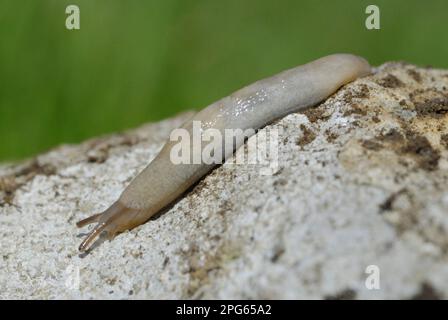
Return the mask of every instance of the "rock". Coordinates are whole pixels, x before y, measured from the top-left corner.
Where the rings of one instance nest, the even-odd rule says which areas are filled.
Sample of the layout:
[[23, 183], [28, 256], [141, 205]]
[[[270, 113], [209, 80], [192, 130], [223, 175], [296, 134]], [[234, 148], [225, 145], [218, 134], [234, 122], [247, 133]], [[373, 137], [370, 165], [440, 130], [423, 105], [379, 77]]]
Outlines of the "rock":
[[[269, 129], [280, 129], [279, 168], [271, 175], [261, 175], [258, 166], [226, 164], [217, 168], [169, 208], [145, 224], [110, 241], [104, 241], [88, 254], [80, 255], [76, 249], [86, 231], [75, 228], [76, 221], [107, 208], [136, 174], [157, 154], [169, 132], [192, 114], [187, 113], [171, 119], [119, 134], [93, 139], [79, 145], [62, 146], [22, 164], [0, 166], [0, 299], [111, 298], [249, 298], [255, 299], [288, 298], [344, 299], [413, 298], [448, 298], [448, 71], [417, 67], [403, 63], [387, 63], [376, 69], [376, 74], [356, 81], [344, 87], [316, 108], [289, 115], [260, 131], [258, 135]], [[368, 289], [366, 285], [379, 270], [379, 289]]]

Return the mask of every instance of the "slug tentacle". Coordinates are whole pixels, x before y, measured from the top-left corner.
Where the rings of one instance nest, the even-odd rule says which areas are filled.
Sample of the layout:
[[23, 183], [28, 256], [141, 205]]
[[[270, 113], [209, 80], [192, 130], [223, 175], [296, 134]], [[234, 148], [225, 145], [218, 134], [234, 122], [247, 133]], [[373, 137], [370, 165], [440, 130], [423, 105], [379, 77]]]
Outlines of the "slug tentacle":
[[76, 224], [78, 228], [79, 228], [83, 227], [92, 223], [98, 222], [99, 219], [102, 215], [102, 213], [97, 213], [99, 214], [95, 214], [87, 218], [77, 222]]
[[86, 251], [97, 237], [104, 231], [106, 227], [106, 223], [100, 223], [102, 224], [97, 224], [94, 228], [83, 241], [80, 245], [79, 247], [79, 251], [82, 251], [80, 252]]

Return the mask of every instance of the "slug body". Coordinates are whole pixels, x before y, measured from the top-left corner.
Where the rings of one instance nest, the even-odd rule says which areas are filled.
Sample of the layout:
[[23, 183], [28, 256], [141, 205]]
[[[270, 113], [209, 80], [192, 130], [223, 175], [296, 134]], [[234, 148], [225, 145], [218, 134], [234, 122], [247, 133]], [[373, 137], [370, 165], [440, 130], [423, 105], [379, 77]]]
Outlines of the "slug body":
[[[217, 129], [222, 132], [226, 129], [258, 129], [283, 116], [317, 104], [325, 99], [343, 85], [371, 73], [371, 68], [368, 62], [360, 57], [348, 54], [334, 54], [282, 72], [274, 76], [253, 83], [210, 105], [198, 113], [181, 127], [192, 133], [193, 121], [200, 121], [203, 129], [212, 128]], [[78, 248], [84, 252], [102, 232], [106, 232], [110, 240], [118, 233], [135, 227], [143, 223], [177, 198], [215, 166], [214, 164], [174, 164], [170, 159], [170, 152], [176, 142], [168, 141], [156, 157], [130, 184], [115, 203], [104, 212], [92, 216], [77, 223], [78, 227], [93, 223], [97, 224]], [[243, 142], [234, 145], [233, 153]], [[229, 157], [227, 153], [222, 157]]]

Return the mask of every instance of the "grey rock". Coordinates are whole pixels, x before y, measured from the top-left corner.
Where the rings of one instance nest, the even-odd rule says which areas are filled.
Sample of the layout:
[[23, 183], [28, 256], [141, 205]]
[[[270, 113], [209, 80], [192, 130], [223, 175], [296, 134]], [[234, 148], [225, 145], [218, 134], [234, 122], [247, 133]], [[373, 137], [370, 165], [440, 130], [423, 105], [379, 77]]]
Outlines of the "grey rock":
[[[172, 129], [178, 127], [191, 113], [122, 133], [93, 139], [78, 145], [64, 145], [23, 163], [0, 165], [0, 299], [79, 299], [188, 298], [315, 299], [448, 298], [448, 71], [418, 67], [403, 63], [388, 63], [376, 68], [376, 74], [346, 85], [318, 107], [286, 116], [257, 133], [276, 128], [281, 132], [278, 149], [279, 167], [270, 175], [262, 175], [257, 165], [233, 165], [228, 163], [215, 169], [172, 206], [145, 224], [98, 245], [88, 254], [80, 255], [77, 248], [85, 231], [75, 228], [76, 221], [107, 208], [136, 174], [157, 154]], [[380, 289], [367, 289], [368, 265], [380, 270]]]

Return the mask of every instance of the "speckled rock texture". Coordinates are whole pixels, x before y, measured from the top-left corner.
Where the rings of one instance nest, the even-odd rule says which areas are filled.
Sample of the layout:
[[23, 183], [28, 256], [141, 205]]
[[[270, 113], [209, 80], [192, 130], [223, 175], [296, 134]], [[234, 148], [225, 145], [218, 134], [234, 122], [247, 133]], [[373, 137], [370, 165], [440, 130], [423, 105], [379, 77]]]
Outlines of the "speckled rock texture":
[[[132, 231], [121, 234], [112, 241], [103, 241], [88, 254], [80, 255], [77, 248], [86, 231], [77, 229], [74, 222], [105, 209], [116, 200], [125, 186], [158, 152], [172, 129], [178, 127], [191, 113], [122, 133], [90, 140], [78, 145], [64, 145], [24, 163], [0, 166], [0, 298], [41, 299], [109, 299], [196, 298], [315, 299], [448, 298], [448, 71], [418, 67], [404, 63], [388, 63], [376, 68], [375, 74], [345, 86], [319, 106], [281, 119], [266, 128], [280, 130], [279, 167], [272, 175], [262, 175], [255, 165], [226, 165], [217, 168], [168, 209]], [[368, 289], [366, 268], [373, 265], [379, 269], [379, 289]]]

